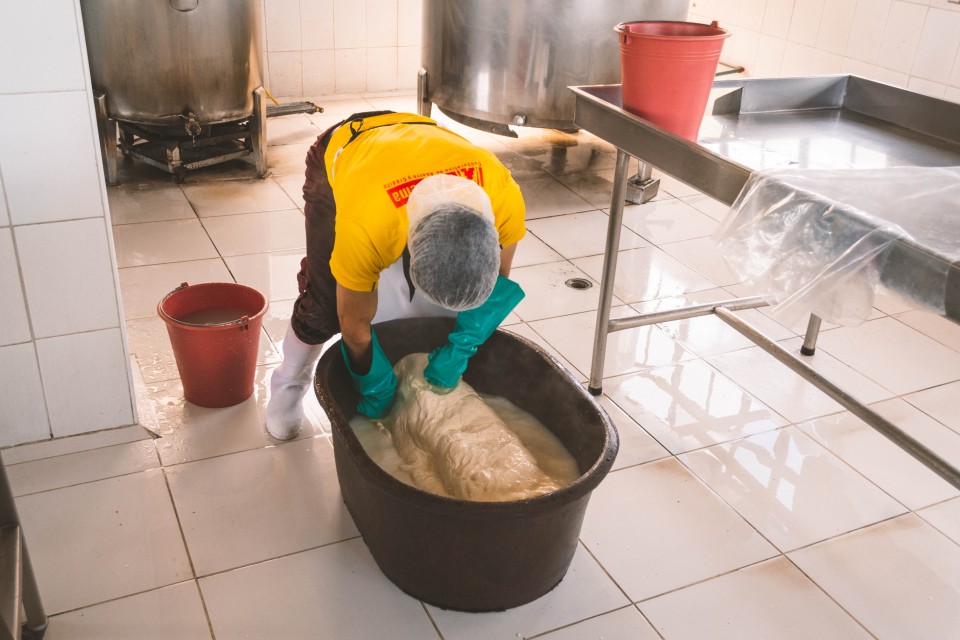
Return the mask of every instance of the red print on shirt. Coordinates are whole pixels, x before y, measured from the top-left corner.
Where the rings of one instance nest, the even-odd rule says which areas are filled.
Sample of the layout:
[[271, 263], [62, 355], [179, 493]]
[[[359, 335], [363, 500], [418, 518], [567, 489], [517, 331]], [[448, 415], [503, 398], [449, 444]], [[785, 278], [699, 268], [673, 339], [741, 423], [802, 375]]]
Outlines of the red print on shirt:
[[479, 187], [484, 187], [483, 172], [480, 162], [476, 162], [457, 166], [434, 174], [420, 174], [406, 177], [388, 184], [384, 187], [392, 203], [398, 208], [405, 206], [414, 187], [421, 181], [431, 175], [443, 174], [466, 178], [476, 183]]

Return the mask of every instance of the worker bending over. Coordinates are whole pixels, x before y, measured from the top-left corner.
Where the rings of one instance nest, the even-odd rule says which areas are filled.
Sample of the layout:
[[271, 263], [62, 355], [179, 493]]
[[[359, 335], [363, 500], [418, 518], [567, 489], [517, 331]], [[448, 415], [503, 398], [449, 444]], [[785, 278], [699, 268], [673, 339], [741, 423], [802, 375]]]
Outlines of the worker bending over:
[[375, 419], [386, 415], [393, 401], [397, 380], [379, 344], [371, 324], [401, 317], [457, 316], [447, 343], [430, 354], [424, 376], [440, 390], [455, 387], [469, 359], [524, 296], [520, 286], [508, 278], [517, 243], [524, 236], [524, 204], [518, 185], [495, 156], [427, 118], [412, 114], [384, 111], [356, 114], [323, 133], [307, 153], [304, 192], [307, 250], [297, 277], [299, 293], [282, 347], [283, 363], [273, 372], [265, 425], [272, 436], [285, 440], [297, 436], [303, 419], [302, 403], [323, 344], [340, 332], [342, 352], [359, 397], [358, 412]]

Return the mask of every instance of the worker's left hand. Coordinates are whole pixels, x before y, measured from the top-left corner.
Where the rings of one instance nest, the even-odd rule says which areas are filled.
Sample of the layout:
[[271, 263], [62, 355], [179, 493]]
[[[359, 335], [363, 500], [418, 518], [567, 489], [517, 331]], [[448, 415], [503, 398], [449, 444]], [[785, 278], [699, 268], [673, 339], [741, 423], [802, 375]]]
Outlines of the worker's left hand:
[[397, 381], [393, 368], [379, 344], [375, 333], [371, 328], [371, 342], [372, 358], [369, 371], [364, 375], [358, 375], [354, 373], [345, 345], [341, 340], [341, 350], [353, 383], [354, 388], [360, 393], [361, 398], [356, 407], [361, 414], [374, 419], [383, 418], [388, 412], [395, 397]]
[[429, 383], [442, 388], [454, 388], [466, 368], [470, 357], [476, 353], [478, 347], [490, 337], [499, 325], [519, 303], [525, 295], [521, 287], [516, 283], [499, 275], [495, 286], [489, 297], [480, 307], [460, 312], [457, 317], [454, 329], [448, 337], [448, 342], [428, 355], [429, 363], [424, 371], [424, 376]]

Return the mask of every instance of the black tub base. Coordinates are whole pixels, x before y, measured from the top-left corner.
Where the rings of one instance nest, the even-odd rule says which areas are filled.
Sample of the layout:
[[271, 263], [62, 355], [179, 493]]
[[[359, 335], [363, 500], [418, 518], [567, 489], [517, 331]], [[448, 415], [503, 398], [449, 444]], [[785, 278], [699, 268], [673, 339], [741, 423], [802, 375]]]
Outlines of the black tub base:
[[[582, 475], [574, 483], [553, 493], [522, 501], [486, 503], [465, 501], [429, 494], [396, 480], [369, 459], [349, 425], [357, 399], [339, 349], [331, 347], [318, 363], [314, 390], [331, 420], [336, 467], [343, 499], [377, 564], [388, 578], [409, 595], [439, 607], [465, 611], [497, 611], [525, 604], [550, 591], [562, 580], [573, 557], [590, 493], [610, 470], [618, 448], [618, 436], [608, 416], [573, 377], [539, 347], [513, 334], [497, 331], [472, 359], [464, 379], [480, 392], [502, 396], [534, 415], [557, 435], [577, 461]], [[443, 343], [452, 327], [452, 319], [418, 318], [391, 321], [377, 325], [375, 332], [388, 358], [394, 363], [409, 353], [428, 352]]]

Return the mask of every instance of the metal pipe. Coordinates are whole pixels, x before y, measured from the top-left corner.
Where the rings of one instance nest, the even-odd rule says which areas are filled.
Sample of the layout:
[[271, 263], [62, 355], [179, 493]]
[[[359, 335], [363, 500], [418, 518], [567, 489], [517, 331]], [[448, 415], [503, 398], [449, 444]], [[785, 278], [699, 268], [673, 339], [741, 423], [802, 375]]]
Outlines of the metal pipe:
[[717, 72], [714, 77], [718, 77], [727, 75], [743, 73], [746, 67], [740, 66], [723, 71]]
[[617, 331], [666, 322], [688, 319], [713, 314], [718, 307], [723, 307], [735, 311], [767, 306], [768, 302], [760, 296], [732, 299], [716, 302], [688, 306], [670, 310], [642, 314], [634, 317], [609, 320], [609, 332]]
[[960, 472], [937, 454], [892, 423], [870, 409], [819, 373], [794, 356], [788, 351], [739, 318], [730, 310], [718, 306], [715, 312], [721, 319], [827, 395], [922, 463], [939, 476], [955, 487], [960, 489]]
[[588, 389], [591, 394], [599, 396], [602, 392], [602, 380], [611, 307], [618, 254], [630, 156], [618, 148], [604, 256], [604, 262], [595, 332], [595, 336], [590, 378]]

